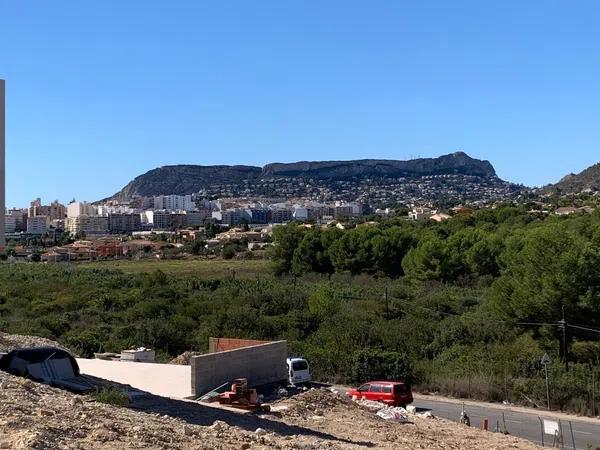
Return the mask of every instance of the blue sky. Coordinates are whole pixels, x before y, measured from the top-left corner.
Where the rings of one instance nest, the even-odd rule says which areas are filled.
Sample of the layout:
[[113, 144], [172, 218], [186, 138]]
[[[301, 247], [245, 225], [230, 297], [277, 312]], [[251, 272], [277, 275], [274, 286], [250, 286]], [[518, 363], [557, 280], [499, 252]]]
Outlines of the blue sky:
[[530, 185], [546, 184], [600, 161], [600, 23], [600, 1], [335, 1], [323, 0], [199, 1], [105, 0], [92, 2], [51, 0], [0, 0], [0, 77], [7, 80], [7, 205], [26, 205], [32, 198], [96, 200], [117, 191], [132, 178], [156, 166], [181, 163], [208, 164], [263, 164], [276, 161], [370, 158], [404, 159], [413, 156], [436, 156], [460, 150], [492, 162], [501, 178]]

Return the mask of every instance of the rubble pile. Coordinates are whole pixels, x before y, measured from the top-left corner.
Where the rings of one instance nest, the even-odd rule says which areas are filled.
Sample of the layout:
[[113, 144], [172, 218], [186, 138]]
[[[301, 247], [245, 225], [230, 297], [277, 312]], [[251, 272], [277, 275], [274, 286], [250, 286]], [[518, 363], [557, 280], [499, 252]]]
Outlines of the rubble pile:
[[190, 365], [191, 358], [195, 356], [198, 356], [203, 354], [202, 352], [186, 351], [185, 352], [179, 355], [170, 361], [169, 364], [180, 365]]
[[69, 351], [71, 351], [63, 346], [52, 340], [44, 338], [32, 336], [18, 335], [13, 335], [0, 332], [0, 352], [9, 352], [17, 348], [30, 347], [44, 347], [48, 346], [53, 347], [57, 347]]
[[291, 397], [284, 401], [286, 416], [306, 417], [315, 416], [323, 416], [326, 411], [330, 412], [340, 407], [361, 412], [357, 404], [345, 396], [333, 392], [327, 389], [311, 389], [307, 391]]

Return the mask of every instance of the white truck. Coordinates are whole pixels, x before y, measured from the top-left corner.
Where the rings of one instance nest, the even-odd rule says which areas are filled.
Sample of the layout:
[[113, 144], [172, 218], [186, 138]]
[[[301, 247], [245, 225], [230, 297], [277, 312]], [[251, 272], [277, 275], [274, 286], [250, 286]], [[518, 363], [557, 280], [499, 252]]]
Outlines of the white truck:
[[308, 362], [304, 358], [296, 357], [288, 357], [286, 361], [288, 372], [288, 381], [289, 385], [294, 386], [310, 383], [311, 379], [310, 374], [310, 370]]

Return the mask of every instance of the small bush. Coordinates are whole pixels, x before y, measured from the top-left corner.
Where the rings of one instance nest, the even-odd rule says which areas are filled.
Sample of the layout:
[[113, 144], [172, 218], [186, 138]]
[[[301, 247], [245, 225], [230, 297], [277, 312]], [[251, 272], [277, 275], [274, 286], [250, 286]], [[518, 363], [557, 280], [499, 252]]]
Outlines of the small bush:
[[104, 388], [95, 393], [95, 400], [98, 402], [118, 406], [128, 406], [129, 402], [129, 398], [127, 393], [117, 388]]
[[234, 247], [232, 246], [226, 246], [228, 245], [224, 246], [222, 250], [221, 255], [224, 259], [231, 259], [236, 256], [236, 251]]

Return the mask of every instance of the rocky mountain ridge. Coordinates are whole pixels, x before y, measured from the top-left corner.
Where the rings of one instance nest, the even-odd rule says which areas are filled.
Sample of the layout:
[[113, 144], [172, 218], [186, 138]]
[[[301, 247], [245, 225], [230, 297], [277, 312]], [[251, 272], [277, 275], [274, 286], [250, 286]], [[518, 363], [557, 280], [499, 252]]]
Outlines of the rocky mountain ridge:
[[[194, 193], [206, 189], [215, 191], [215, 187], [223, 186], [233, 192], [242, 191], [247, 194], [260, 195], [264, 190], [264, 183], [277, 182], [284, 180], [310, 182], [318, 187], [322, 186], [326, 188], [333, 184], [347, 181], [357, 183], [372, 179], [414, 178], [432, 176], [455, 176], [476, 177], [486, 180], [499, 180], [493, 167], [489, 161], [475, 159], [462, 152], [458, 152], [434, 158], [422, 158], [403, 161], [399, 160], [370, 159], [341, 161], [302, 161], [291, 163], [271, 163], [263, 167], [239, 165], [219, 165], [215, 166], [185, 165], [165, 166], [151, 170], [135, 178], [120, 191], [109, 198], [124, 201], [137, 197], [173, 194], [182, 195]], [[276, 186], [274, 194], [278, 194]]]
[[585, 169], [577, 174], [571, 173], [562, 178], [559, 182], [550, 185], [543, 188], [544, 191], [549, 193], [568, 194], [575, 194], [587, 191], [595, 192], [600, 191], [600, 162]]

